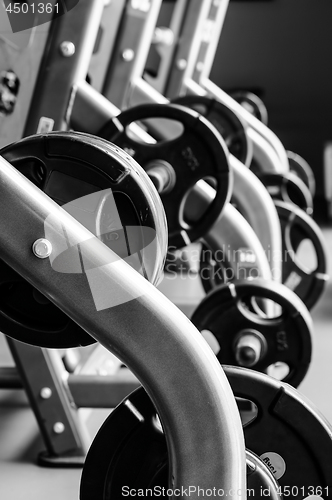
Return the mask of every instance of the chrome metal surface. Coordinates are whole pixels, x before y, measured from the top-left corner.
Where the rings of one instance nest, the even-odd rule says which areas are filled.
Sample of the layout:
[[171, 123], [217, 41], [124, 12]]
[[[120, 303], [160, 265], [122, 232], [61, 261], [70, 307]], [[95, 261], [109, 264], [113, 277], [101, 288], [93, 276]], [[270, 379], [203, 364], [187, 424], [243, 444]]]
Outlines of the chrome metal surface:
[[278, 214], [276, 208], [272, 199], [265, 187], [258, 178], [239, 161], [233, 155], [229, 155], [229, 162], [232, 167], [234, 176], [234, 186], [232, 198], [241, 214], [246, 218], [258, 237], [265, 252], [271, 268], [272, 278], [280, 282], [282, 281], [282, 240], [281, 229]]
[[67, 41], [65, 41], [60, 44], [60, 48], [61, 54], [65, 57], [70, 57], [74, 55], [76, 50], [76, 48], [73, 42]]
[[[249, 250], [254, 257], [254, 262], [241, 270], [247, 272], [245, 277], [241, 275], [241, 278], [257, 276], [267, 279], [271, 279], [271, 271], [267, 257], [261, 244], [256, 234], [249, 224], [239, 212], [229, 203], [224, 209], [222, 214], [207, 235], [205, 235], [204, 240], [212, 250], [225, 252], [228, 257], [227, 262], [231, 267], [235, 278], [238, 277], [239, 270], [237, 257], [237, 252], [241, 249]], [[211, 201], [214, 195], [214, 189], [205, 182], [199, 181], [190, 195], [190, 202], [186, 214], [190, 220], [195, 219], [196, 215], [202, 212]]]
[[37, 258], [44, 259], [50, 257], [50, 256], [52, 252], [52, 246], [50, 242], [47, 239], [43, 238], [39, 238], [34, 242], [32, 246], [32, 250], [34, 254]]
[[[61, 309], [129, 367], [142, 383], [155, 404], [166, 433], [171, 464], [170, 471], [170, 485], [176, 487], [181, 486], [198, 485], [203, 488], [217, 488], [232, 489], [236, 500], [241, 498], [246, 486], [244, 440], [239, 415], [231, 389], [217, 360], [200, 334], [186, 317], [156, 289], [125, 262], [118, 259], [113, 252], [9, 164], [1, 157], [0, 162], [0, 236], [1, 258]], [[46, 219], [54, 221], [54, 231], [49, 237], [54, 249], [62, 250], [64, 230], [67, 236], [67, 241], [77, 245], [85, 265], [85, 273], [60, 273], [55, 271], [48, 260], [35, 259], [31, 252], [31, 245], [43, 231]], [[93, 278], [103, 292], [110, 297], [121, 294], [127, 302], [117, 306], [97, 309], [93, 296]]]

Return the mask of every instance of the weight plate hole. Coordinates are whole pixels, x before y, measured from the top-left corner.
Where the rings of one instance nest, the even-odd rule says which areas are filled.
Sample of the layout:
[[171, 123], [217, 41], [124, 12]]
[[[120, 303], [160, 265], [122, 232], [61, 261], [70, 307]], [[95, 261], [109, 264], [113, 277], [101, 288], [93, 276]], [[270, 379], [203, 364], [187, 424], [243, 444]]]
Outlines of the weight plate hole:
[[220, 351], [220, 345], [217, 339], [213, 333], [211, 331], [207, 330], [202, 330], [201, 333], [203, 337], [209, 345], [212, 350], [216, 356], [217, 356]]
[[[207, 176], [198, 181], [195, 185], [190, 188], [187, 193], [183, 198], [182, 203], [181, 216], [183, 213], [183, 219], [184, 223], [190, 225], [199, 221], [204, 215], [210, 207], [216, 195], [215, 187], [217, 186], [217, 180], [211, 176]], [[201, 186], [203, 190], [207, 189], [209, 193], [209, 201], [207, 204], [207, 199], [204, 197], [198, 197], [195, 191], [196, 186], [200, 190]]]
[[282, 309], [280, 305], [270, 299], [259, 297], [251, 297], [251, 305], [254, 311], [259, 317], [271, 319], [276, 319], [281, 317], [282, 313]]
[[258, 408], [256, 404], [250, 400], [243, 398], [236, 398], [236, 402], [240, 413], [241, 420], [243, 427], [246, 426], [250, 425], [257, 417], [258, 413]]
[[318, 267], [317, 256], [315, 248], [313, 242], [308, 238], [301, 241], [295, 253], [295, 257], [297, 265], [304, 271], [309, 274], [315, 271]]
[[283, 362], [277, 362], [275, 363], [270, 365], [267, 369], [267, 374], [272, 377], [276, 379], [281, 381], [283, 380], [289, 375], [290, 371], [290, 366]]
[[176, 120], [165, 118], [147, 118], [143, 120], [138, 120], [132, 123], [126, 127], [126, 135], [133, 141], [140, 144], [146, 144], [146, 140], [143, 135], [138, 137], [135, 132], [135, 128], [138, 126], [144, 130], [157, 142], [169, 141], [174, 140], [179, 138], [183, 135], [184, 131], [184, 127], [182, 123]]
[[200, 114], [204, 116], [206, 116], [208, 112], [208, 109], [206, 105], [202, 103], [196, 103], [189, 106]]
[[[200, 182], [204, 181], [208, 184], [215, 189], [217, 189], [218, 183], [216, 178], [210, 176], [202, 178], [202, 181], [198, 181]], [[215, 199], [215, 194], [211, 192], [211, 198]]]
[[292, 184], [288, 183], [285, 188], [286, 190], [286, 197], [289, 198], [284, 200], [288, 202], [290, 202], [289, 201], [294, 204], [301, 207], [303, 206], [303, 201], [302, 203], [301, 195], [296, 190]]
[[20, 162], [15, 162], [14, 166], [26, 177], [32, 182], [39, 187], [42, 187], [44, 183], [46, 174], [46, 170], [44, 164], [40, 160], [36, 159], [28, 159]]
[[272, 300], [257, 296], [253, 296], [251, 295], [247, 297], [243, 297], [237, 302], [237, 306], [243, 316], [256, 323], [260, 323], [265, 324], [272, 320], [281, 320], [283, 317], [283, 311], [280, 305]]

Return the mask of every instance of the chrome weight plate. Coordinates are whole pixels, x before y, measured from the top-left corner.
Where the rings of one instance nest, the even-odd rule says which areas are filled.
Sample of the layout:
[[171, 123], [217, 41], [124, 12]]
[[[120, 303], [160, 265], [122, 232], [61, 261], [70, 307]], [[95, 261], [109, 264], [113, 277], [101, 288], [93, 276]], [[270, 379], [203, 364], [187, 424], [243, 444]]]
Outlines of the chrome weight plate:
[[[132, 255], [141, 255], [140, 272], [153, 283], [158, 282], [164, 263], [167, 245], [167, 229], [164, 212], [159, 196], [147, 175], [133, 159], [119, 148], [93, 136], [71, 132], [57, 132], [44, 135], [31, 136], [1, 149], [0, 154], [32, 182], [76, 218], [122, 258], [133, 264]], [[94, 343], [93, 339], [82, 330], [61, 311], [2, 261], [0, 261], [0, 328], [2, 332], [18, 340], [44, 347], [65, 348]], [[149, 251], [149, 258], [144, 257], [144, 248], [149, 246], [154, 252]]]

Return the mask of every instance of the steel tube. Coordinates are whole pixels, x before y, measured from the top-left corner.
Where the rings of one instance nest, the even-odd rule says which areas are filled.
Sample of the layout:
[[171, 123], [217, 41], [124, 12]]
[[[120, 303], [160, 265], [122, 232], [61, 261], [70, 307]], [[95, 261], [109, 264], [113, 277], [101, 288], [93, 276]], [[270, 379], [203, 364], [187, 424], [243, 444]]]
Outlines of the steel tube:
[[[223, 371], [214, 355], [200, 334], [188, 319], [156, 289], [125, 262], [118, 259], [112, 251], [2, 158], [0, 158], [0, 238], [1, 258], [130, 368], [144, 386], [155, 404], [165, 430], [170, 457], [170, 476], [175, 478], [170, 484], [174, 487], [196, 485], [202, 488], [221, 488], [234, 491], [234, 499], [241, 499], [246, 487], [244, 439], [239, 415], [233, 395]], [[86, 273], [61, 273], [54, 270], [49, 259], [37, 259], [30, 248], [38, 238], [45, 237], [45, 221], [51, 219], [57, 224], [52, 234], [49, 228], [48, 237], [53, 249], [59, 253], [65, 243], [76, 242]], [[105, 308], [96, 306], [95, 295], [99, 290], [111, 300], [122, 294], [124, 304]], [[93, 284], [99, 287], [96, 291]]]

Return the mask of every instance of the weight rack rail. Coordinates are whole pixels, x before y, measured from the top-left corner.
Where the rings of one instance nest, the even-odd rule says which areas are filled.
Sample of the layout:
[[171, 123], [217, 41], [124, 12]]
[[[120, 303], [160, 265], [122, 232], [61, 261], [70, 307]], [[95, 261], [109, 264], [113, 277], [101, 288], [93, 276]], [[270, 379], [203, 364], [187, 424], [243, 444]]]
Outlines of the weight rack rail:
[[[0, 116], [1, 146], [36, 133], [68, 129], [68, 121], [75, 97], [76, 87], [79, 82], [85, 81], [93, 51], [98, 55], [98, 38], [104, 5], [100, 0], [81, 0], [74, 9], [49, 23], [34, 28], [30, 44], [25, 49], [17, 50], [5, 41], [0, 40], [0, 71], [13, 70], [19, 78], [20, 86], [16, 107], [10, 116]], [[109, 376], [107, 381], [101, 377], [91, 379], [87, 376], [68, 375], [62, 362], [59, 352], [27, 345], [8, 338], [7, 341], [17, 368], [5, 367], [0, 370], [0, 388], [13, 388], [24, 387], [38, 423], [47, 451], [39, 456], [40, 463], [71, 466], [82, 465], [90, 441], [78, 413], [78, 407], [93, 407], [101, 402], [98, 390], [104, 383], [113, 388], [106, 402], [106, 407], [114, 407], [132, 390], [139, 384], [134, 378], [128, 380]], [[65, 49], [67, 43], [73, 44], [75, 50], [71, 57], [67, 57]], [[51, 74], [49, 67], [53, 69]]]
[[[104, 265], [114, 261], [115, 254], [99, 240], [30, 182], [1, 157], [0, 162], [1, 209], [3, 216], [0, 222], [0, 242], [4, 261], [43, 294], [110, 351], [115, 351], [123, 363], [129, 367], [145, 387], [157, 410], [170, 444], [169, 449], [170, 464], [174, 480], [173, 487], [187, 487], [199, 480], [200, 487], [233, 488], [237, 493], [233, 498], [240, 499], [246, 483], [245, 450], [241, 421], [230, 386], [222, 369], [200, 334], [181, 312], [139, 274], [124, 262], [116, 266]], [[53, 249], [63, 244], [63, 234], [57, 228], [59, 223], [70, 240], [77, 242], [96, 275], [102, 277], [105, 288], [112, 295], [119, 282], [129, 301], [116, 308], [116, 314], [113, 307], [97, 311], [91, 292], [89, 283], [84, 274], [60, 273], [53, 269], [49, 260], [36, 258], [31, 247], [31, 241], [37, 241], [44, 233], [44, 224], [50, 217], [58, 224], [48, 238]], [[193, 381], [194, 390], [188, 391], [186, 385], [178, 383], [176, 369], [179, 365], [184, 378]], [[168, 357], [160, 347], [166, 342]], [[211, 453], [218, 467], [211, 467]], [[201, 394], [205, 394], [210, 404], [206, 405]], [[77, 302], [77, 289], [80, 289], [80, 300]], [[193, 461], [187, 461], [188, 450]], [[85, 246], [85, 241], [94, 242]], [[146, 318], [153, 320], [147, 324]], [[132, 328], [135, 323], [135, 336]]]

